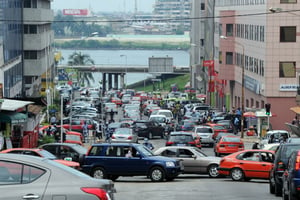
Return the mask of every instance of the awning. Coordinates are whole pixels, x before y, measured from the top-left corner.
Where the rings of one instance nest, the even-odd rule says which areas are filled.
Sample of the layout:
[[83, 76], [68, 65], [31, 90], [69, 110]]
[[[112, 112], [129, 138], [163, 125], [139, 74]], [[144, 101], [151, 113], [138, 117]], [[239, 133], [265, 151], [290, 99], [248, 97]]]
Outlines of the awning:
[[28, 118], [26, 114], [15, 112], [0, 112], [0, 122], [4, 122], [14, 124], [22, 123], [26, 121], [27, 119]]
[[297, 114], [300, 114], [300, 107], [298, 106], [294, 107], [291, 107], [290, 110], [291, 110]]

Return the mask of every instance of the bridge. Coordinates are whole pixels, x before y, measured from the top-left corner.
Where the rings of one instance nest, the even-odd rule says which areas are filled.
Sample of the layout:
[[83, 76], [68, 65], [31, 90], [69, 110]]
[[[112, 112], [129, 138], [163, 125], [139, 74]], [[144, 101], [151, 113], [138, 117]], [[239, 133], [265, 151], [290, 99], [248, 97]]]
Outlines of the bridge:
[[[104, 64], [98, 65], [82, 65], [74, 66], [62, 65], [58, 65], [57, 68], [58, 70], [69, 69], [77, 70], [83, 72], [97, 72], [102, 73], [103, 80], [102, 81], [102, 87], [104, 92], [107, 89], [118, 88], [119, 77], [120, 75], [120, 84], [121, 88], [124, 88], [125, 84], [124, 79], [125, 74], [128, 73], [148, 73], [159, 76], [159, 75], [164, 74], [186, 74], [190, 73], [190, 70], [188, 66], [174, 66], [170, 68], [163, 66], [159, 66], [151, 67], [143, 65], [116, 65]], [[113, 74], [114, 76], [114, 88], [112, 83], [113, 81]], [[108, 75], [108, 81], [107, 80], [107, 76], [105, 75]], [[106, 84], [108, 83], [108, 87]]]

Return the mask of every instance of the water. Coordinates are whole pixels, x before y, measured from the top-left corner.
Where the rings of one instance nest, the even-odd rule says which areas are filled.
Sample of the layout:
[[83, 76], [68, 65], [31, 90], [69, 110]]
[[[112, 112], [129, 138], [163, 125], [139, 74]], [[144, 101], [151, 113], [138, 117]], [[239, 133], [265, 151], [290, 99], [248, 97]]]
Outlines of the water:
[[[174, 66], [189, 66], [189, 54], [187, 51], [179, 50], [164, 50], [166, 51], [160, 50], [77, 50], [77, 52], [81, 52], [82, 54], [86, 54], [90, 56], [94, 60], [95, 64], [107, 64], [124, 66], [137, 65], [148, 66], [148, 58], [153, 56], [154, 57], [173, 57], [173, 62]], [[147, 73], [146, 74], [140, 73], [128, 73], [125, 77], [125, 83], [128, 85], [141, 81], [153, 76]], [[61, 52], [64, 59], [58, 64], [67, 65], [69, 56], [75, 52], [75, 50], [57, 50]], [[94, 73], [94, 79], [97, 80], [102, 80], [102, 73]], [[99, 86], [98, 81], [92, 84], [93, 87]]]

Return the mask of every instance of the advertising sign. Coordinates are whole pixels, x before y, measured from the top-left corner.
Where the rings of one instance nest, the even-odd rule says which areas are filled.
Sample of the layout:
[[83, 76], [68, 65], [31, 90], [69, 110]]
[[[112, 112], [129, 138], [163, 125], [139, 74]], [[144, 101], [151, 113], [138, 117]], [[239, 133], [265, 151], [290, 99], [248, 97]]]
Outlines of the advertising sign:
[[87, 16], [88, 14], [88, 10], [86, 9], [63, 9], [63, 15], [72, 15]]

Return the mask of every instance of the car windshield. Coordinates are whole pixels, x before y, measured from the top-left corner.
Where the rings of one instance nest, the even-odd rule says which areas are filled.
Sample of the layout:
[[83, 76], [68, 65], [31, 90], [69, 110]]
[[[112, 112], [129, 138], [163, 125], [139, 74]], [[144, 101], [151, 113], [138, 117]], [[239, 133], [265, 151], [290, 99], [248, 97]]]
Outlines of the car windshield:
[[198, 133], [213, 133], [212, 129], [208, 128], [197, 128], [196, 131]]
[[165, 117], [151, 117], [151, 120], [154, 121], [161, 123], [164, 123], [166, 121]]
[[87, 149], [84, 147], [80, 145], [73, 145], [73, 147], [72, 145], [73, 149], [81, 154], [86, 154], [87, 153]]
[[197, 148], [192, 148], [198, 153], [196, 154], [203, 157], [207, 157], [207, 155], [199, 149]]
[[213, 129], [216, 130], [220, 130], [225, 129], [224, 126], [213, 126]]
[[42, 150], [38, 152], [42, 155], [42, 157], [52, 160], [58, 159], [57, 158], [57, 157], [48, 151], [46, 150]]
[[225, 142], [241, 142], [240, 138], [238, 137], [223, 137], [222, 141], [223, 140]]
[[148, 148], [143, 145], [140, 145], [136, 146], [136, 149], [140, 152], [144, 154], [144, 155], [148, 157], [149, 156], [154, 156], [153, 152]]
[[159, 112], [159, 114], [164, 115], [167, 117], [172, 117], [172, 113], [170, 112]]
[[73, 135], [67, 134], [66, 136], [66, 140], [75, 141], [81, 141], [81, 139], [79, 135]]
[[114, 132], [115, 135], [132, 135], [131, 129], [127, 128], [117, 128]]
[[193, 137], [189, 135], [171, 135], [169, 139], [169, 142], [189, 142], [193, 141]]

